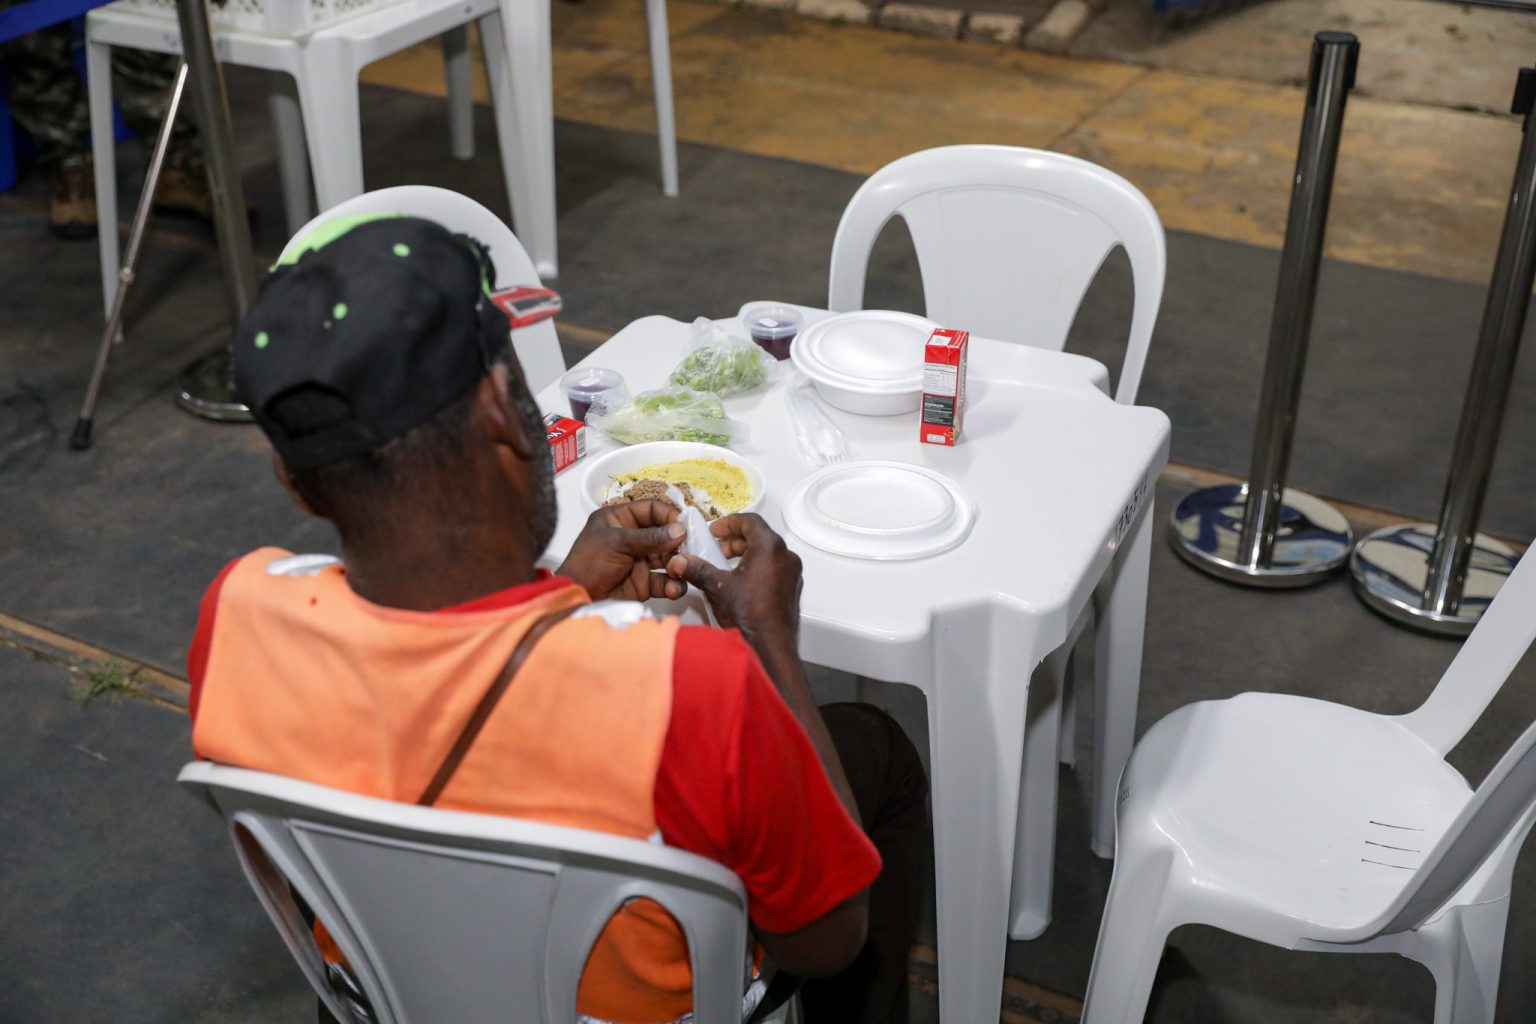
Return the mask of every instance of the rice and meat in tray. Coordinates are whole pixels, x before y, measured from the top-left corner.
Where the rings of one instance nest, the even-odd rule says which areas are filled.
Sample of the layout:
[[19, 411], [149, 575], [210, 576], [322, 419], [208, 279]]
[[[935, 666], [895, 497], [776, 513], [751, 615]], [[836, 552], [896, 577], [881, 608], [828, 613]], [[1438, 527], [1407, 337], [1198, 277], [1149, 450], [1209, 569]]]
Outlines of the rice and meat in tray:
[[687, 505], [696, 508], [710, 521], [741, 511], [752, 499], [750, 480], [741, 468], [721, 459], [689, 459], [645, 466], [634, 471], [614, 476], [605, 493], [605, 506], [643, 500], [661, 500], [681, 509]]

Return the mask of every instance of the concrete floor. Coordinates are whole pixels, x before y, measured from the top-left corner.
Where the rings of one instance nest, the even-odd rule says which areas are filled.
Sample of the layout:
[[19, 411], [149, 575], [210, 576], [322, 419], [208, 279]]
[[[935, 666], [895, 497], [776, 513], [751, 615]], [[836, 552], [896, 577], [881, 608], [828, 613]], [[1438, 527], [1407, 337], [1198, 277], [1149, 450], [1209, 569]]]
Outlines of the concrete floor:
[[1072, 46], [1073, 55], [1131, 62], [1160, 68], [1282, 85], [1303, 85], [1306, 71], [1305, 57], [1314, 33], [1328, 28], [1353, 32], [1362, 40], [1357, 94], [1393, 102], [1497, 113], [1508, 112], [1517, 67], [1529, 64], [1536, 49], [1536, 12], [1493, 8], [1435, 0], [1262, 0], [1223, 5], [1208, 16], [1176, 20], [1155, 14], [1148, 0], [1111, 0]]
[[[1247, 42], [1270, 66], [1291, 68], [1275, 81], [1231, 67], [1213, 70], [1170, 59], [1166, 67], [1095, 58], [1059, 58], [991, 45], [946, 41], [698, 0], [671, 0], [670, 11], [678, 132], [685, 140], [865, 174], [906, 153], [941, 144], [990, 142], [1060, 150], [1111, 166], [1148, 194], [1167, 227], [1278, 249], [1283, 237], [1304, 93], [1310, 34], [1297, 41]], [[1339, 259], [1484, 284], [1491, 268], [1520, 138], [1519, 122], [1513, 117], [1373, 98], [1364, 91], [1349, 104], [1328, 234], [1328, 252]], [[642, 5], [615, 0], [554, 5], [556, 115], [575, 121], [641, 133], [655, 133]], [[443, 93], [440, 46], [425, 45], [378, 62], [365, 70], [365, 80], [427, 94]], [[1285, 9], [1291, 0], [1279, 0], [1212, 21], [1212, 39], [1188, 45], [1212, 61], [1234, 43], [1221, 33], [1264, 11]], [[1508, 91], [1520, 61], [1481, 51], [1478, 58]], [[1432, 88], [1435, 76], [1427, 69], [1417, 80]]]
[[[147, 665], [159, 702], [71, 704], [68, 670], [13, 648], [0, 651], [0, 834], [25, 838], [0, 846], [0, 1022], [308, 1020], [305, 989], [248, 895], [212, 819], [169, 783], [187, 753], [179, 663], [201, 587], [227, 558], [264, 541], [324, 551], [329, 531], [291, 510], [268, 473], [264, 446], [253, 430], [189, 420], [167, 398], [174, 371], [228, 330], [208, 236], [196, 227], [158, 223], [98, 423], [98, 448], [84, 456], [63, 449], [99, 325], [94, 249], [43, 242], [42, 190], [35, 180], [0, 203], [0, 578], [0, 631], [27, 649]], [[820, 302], [832, 226], [862, 175], [899, 153], [945, 141], [1005, 141], [1084, 152], [1123, 171], [1152, 195], [1171, 230], [1169, 289], [1142, 396], [1174, 418], [1176, 459], [1241, 474], [1273, 274], [1300, 101], [1297, 88], [1251, 76], [1037, 55], [853, 29], [691, 0], [672, 0], [680, 121], [684, 146], [682, 199], [658, 196], [641, 7], [612, 0], [556, 5], [557, 146], [566, 321], [585, 345], [643, 313], [719, 313], [754, 295]], [[1298, 452], [1298, 483], [1408, 517], [1432, 514], [1481, 295], [1476, 283], [1490, 259], [1518, 130], [1510, 119], [1362, 97], [1352, 104], [1331, 247], [1328, 267]], [[1159, 542], [1154, 554], [1141, 728], [1182, 704], [1252, 689], [1300, 693], [1392, 713], [1415, 705], [1455, 652], [1454, 644], [1402, 632], [1365, 612], [1341, 580], [1304, 593], [1254, 593], [1193, 574]], [[1426, 972], [1400, 959], [1291, 954], [1204, 929], [1176, 933], [1148, 1020], [1174, 1022], [1397, 1024], [1427, 1019], [1432, 990]], [[1055, 922], [1036, 942], [1010, 945], [1003, 1020], [1047, 1024], [1075, 1019], [1108, 879], [1108, 865], [1086, 856], [1081, 777], [1063, 775]], [[377, 63], [369, 78], [406, 91], [365, 89], [364, 128], [371, 187], [417, 180], [456, 187], [506, 213], [488, 114], [478, 112], [479, 156], [464, 165], [447, 159], [442, 109], [420, 97], [441, 88], [435, 48]], [[1524, 362], [1489, 515], [1515, 537], [1536, 533], [1536, 415], [1530, 359]], [[259, 79], [231, 76], [261, 258], [283, 243]], [[1536, 877], [1527, 854], [1517, 876], [1499, 1021], [1514, 1024], [1536, 1016], [1536, 976], [1522, 967], [1536, 938]], [[1475, 779], [1536, 711], [1530, 658], [1452, 759]], [[1086, 302], [1072, 344], [1114, 362], [1128, 302], [1123, 266], [1112, 261]], [[920, 304], [908, 250], [892, 235], [876, 251], [871, 302], [899, 309]], [[916, 953], [914, 1021], [934, 1022], [932, 925]], [[927, 735], [920, 695], [888, 686], [878, 692], [916, 738]], [[821, 696], [846, 697], [849, 679], [818, 673]], [[1156, 498], [1164, 511], [1188, 485], [1169, 479]]]

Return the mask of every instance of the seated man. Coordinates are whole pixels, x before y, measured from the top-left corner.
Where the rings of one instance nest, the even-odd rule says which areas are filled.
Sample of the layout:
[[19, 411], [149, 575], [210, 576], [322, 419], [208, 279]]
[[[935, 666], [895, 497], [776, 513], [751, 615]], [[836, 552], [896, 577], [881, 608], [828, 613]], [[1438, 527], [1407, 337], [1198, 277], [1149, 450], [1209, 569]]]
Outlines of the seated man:
[[[229, 563], [207, 592], [188, 660], [196, 755], [381, 797], [660, 839], [729, 866], [746, 886], [753, 932], [771, 965], [801, 979], [804, 1010], [813, 1022], [905, 1021], [906, 959], [922, 901], [927, 784], [914, 748], [888, 715], [864, 705], [815, 706], [796, 652], [800, 562], [758, 516], [720, 519], [712, 531], [740, 564], [725, 572], [682, 554], [677, 510], [665, 502], [639, 502], [594, 512], [557, 575], [534, 568], [556, 527], [552, 465], [540, 417], [510, 346], [508, 322], [489, 297], [495, 273], [482, 246], [422, 219], [386, 217], [328, 226], [301, 255], [268, 277], [234, 341], [236, 386], [274, 447], [276, 475], [302, 508], [331, 520], [341, 537], [343, 562], [264, 548]], [[586, 964], [577, 1009], [598, 1020], [656, 1024], [681, 1019], [691, 1008], [691, 982], [682, 934], [655, 904], [636, 900], [614, 916]], [[681, 595], [690, 583], [706, 594], [723, 630], [645, 617], [636, 601]]]

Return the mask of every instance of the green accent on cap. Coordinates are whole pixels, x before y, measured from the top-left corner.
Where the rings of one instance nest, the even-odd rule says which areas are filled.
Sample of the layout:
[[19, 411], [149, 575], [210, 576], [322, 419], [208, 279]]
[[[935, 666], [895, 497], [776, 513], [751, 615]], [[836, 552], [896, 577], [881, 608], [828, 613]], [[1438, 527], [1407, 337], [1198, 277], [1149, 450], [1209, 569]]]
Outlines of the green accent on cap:
[[253, 340], [254, 345], [258, 349], [263, 349], [268, 346], [270, 339], [267, 332], [261, 331], [256, 334]]
[[341, 320], [348, 314], [348, 307], [345, 303], [337, 302], [333, 308], [332, 314], [334, 320]]
[[279, 259], [277, 266], [293, 265], [307, 252], [316, 251], [362, 224], [379, 220], [401, 218], [403, 214], [390, 211], [377, 211], [338, 217], [316, 226], [310, 233], [291, 243]]
[[[295, 265], [306, 253], [319, 250], [362, 224], [388, 219], [398, 219], [414, 215], [395, 211], [375, 211], [338, 217], [318, 225], [308, 234], [292, 242], [270, 269], [274, 271], [283, 266]], [[482, 268], [480, 276], [482, 293], [488, 298], [494, 298], [494, 283], [487, 278]], [[397, 257], [408, 257], [411, 253], [410, 245], [397, 241], [391, 249]], [[340, 319], [343, 314], [336, 314], [336, 319]]]

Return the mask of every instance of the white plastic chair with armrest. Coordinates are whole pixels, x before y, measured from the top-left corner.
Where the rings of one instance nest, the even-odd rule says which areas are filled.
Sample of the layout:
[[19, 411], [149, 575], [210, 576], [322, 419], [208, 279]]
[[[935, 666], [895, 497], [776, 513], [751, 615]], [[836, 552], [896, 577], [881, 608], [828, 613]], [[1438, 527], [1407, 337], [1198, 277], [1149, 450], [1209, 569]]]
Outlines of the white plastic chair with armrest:
[[1086, 996], [1083, 1024], [1129, 1024], [1142, 1021], [1166, 936], [1181, 923], [1209, 925], [1285, 948], [1332, 952], [1394, 952], [1425, 964], [1436, 978], [1435, 1024], [1490, 1024], [1494, 1018], [1514, 865], [1536, 815], [1536, 723], [1529, 725], [1475, 790], [1443, 758], [1477, 720], [1536, 638], [1536, 557], [1523, 558], [1424, 704], [1406, 715], [1388, 716], [1303, 697], [1254, 693], [1182, 707], [1156, 724], [1140, 742], [1122, 779], [1118, 855]]
[[700, 1024], [741, 1024], [747, 932], [744, 890], [739, 879], [721, 864], [659, 844], [496, 816], [447, 811], [370, 798], [260, 772], [196, 762], [183, 767], [178, 782], [207, 801], [224, 817], [245, 875], [312, 986], [339, 1021], [353, 1019], [328, 982], [318, 949], [289, 892], [297, 893], [322, 920], [348, 960], [380, 1024], [505, 1024], [509, 1021], [574, 1024], [577, 987], [588, 953], [613, 912], [628, 899], [649, 898], [666, 908], [686, 934], [693, 975], [695, 1020]]
[[[1126, 350], [1114, 398], [1121, 403], [1134, 404], [1164, 287], [1166, 260], [1164, 232], [1154, 207], [1136, 187], [1114, 172], [1075, 157], [1036, 149], [990, 145], [957, 145], [918, 152], [892, 162], [872, 175], [848, 202], [833, 242], [828, 308], [841, 312], [863, 309], [868, 260], [878, 235], [894, 216], [902, 218], [912, 238], [921, 273], [928, 318], [987, 337], [1061, 351], [1083, 297], [1108, 255], [1118, 246], [1126, 251], [1132, 269], [1134, 305]], [[1065, 642], [1039, 669], [1051, 695], [1048, 704], [1030, 721], [1031, 743], [1021, 795], [1019, 852], [1030, 850], [1029, 835], [1045, 835], [1043, 857], [1017, 857], [1011, 934], [1018, 939], [1035, 938], [1049, 921], [1021, 908], [1050, 905], [1057, 779], [1045, 766], [1057, 757], [1071, 764], [1076, 743], [1071, 652], [1089, 619], [1083, 615]], [[1109, 857], [1113, 849], [1113, 789], [1119, 765], [1096, 778], [1092, 797], [1095, 853]], [[1102, 701], [1096, 708], [1095, 759], [1102, 766], [1106, 744], [1127, 750], [1134, 731], [1134, 707], [1109, 714]], [[1101, 628], [1099, 647], [1142, 641]], [[1045, 730], [1059, 730], [1059, 739], [1044, 740]]]
[[[494, 283], [499, 287], [539, 284], [539, 278], [531, 258], [511, 229], [486, 207], [459, 193], [433, 186], [409, 185], [378, 190], [360, 195], [325, 211], [298, 230], [283, 251], [284, 257], [316, 227], [335, 218], [377, 212], [391, 212], [431, 219], [454, 231], [472, 236], [488, 246], [500, 280]], [[545, 320], [513, 332], [513, 345], [531, 391], [535, 394], [564, 373], [565, 366], [553, 320]]]

